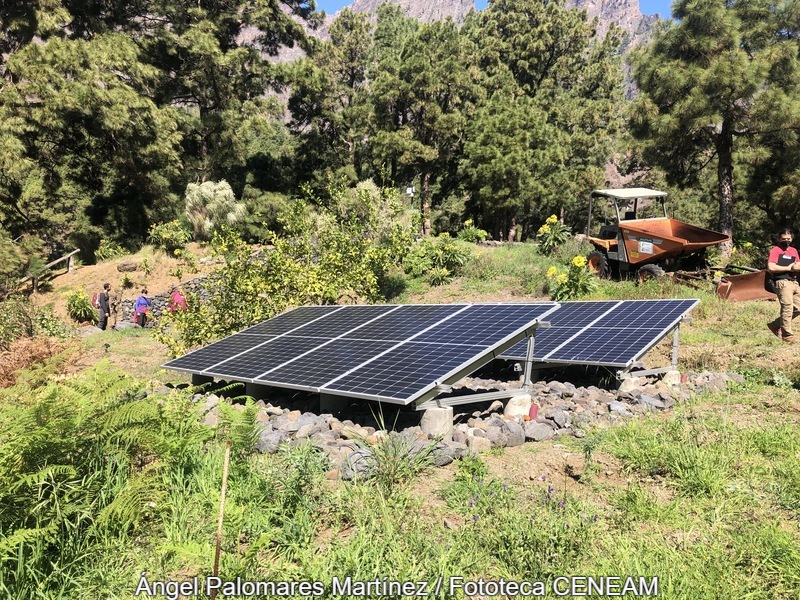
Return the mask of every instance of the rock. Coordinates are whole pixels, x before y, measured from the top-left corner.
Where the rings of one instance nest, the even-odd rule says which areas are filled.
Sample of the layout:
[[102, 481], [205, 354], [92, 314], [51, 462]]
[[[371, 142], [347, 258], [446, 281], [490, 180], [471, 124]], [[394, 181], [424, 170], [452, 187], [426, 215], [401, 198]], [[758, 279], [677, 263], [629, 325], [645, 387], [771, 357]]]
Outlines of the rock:
[[489, 439], [481, 437], [470, 437], [469, 440], [469, 448], [471, 453], [476, 454], [490, 450], [492, 448], [492, 444]]
[[220, 399], [217, 395], [213, 394], [208, 394], [201, 410], [203, 413], [207, 412], [218, 405]]
[[488, 416], [494, 413], [501, 412], [504, 410], [504, 405], [502, 401], [496, 400], [484, 411], [481, 414], [481, 416]]
[[129, 329], [138, 328], [138, 325], [131, 321], [125, 320], [123, 321], [119, 321], [114, 325], [113, 330], [119, 331]]
[[459, 429], [455, 429], [452, 434], [451, 439], [452, 437], [452, 443], [459, 443], [466, 444], [467, 440], [467, 433]]
[[370, 466], [371, 458], [372, 454], [370, 450], [362, 448], [349, 455], [342, 465], [341, 474], [343, 479], [348, 481], [368, 474]]
[[561, 410], [556, 410], [552, 417], [553, 421], [561, 428], [567, 427], [570, 420], [568, 415], [565, 411]]
[[260, 435], [259, 439], [256, 444], [256, 450], [263, 454], [273, 454], [277, 451], [280, 444], [286, 440], [289, 436], [288, 432], [277, 430], [270, 431], [264, 430]]
[[680, 384], [682, 376], [679, 371], [669, 371], [664, 373], [661, 379], [661, 382], [667, 385], [672, 386], [676, 386]]
[[218, 406], [214, 406], [207, 412], [206, 412], [201, 423], [206, 426], [215, 427], [219, 425], [220, 421], [220, 410]]
[[663, 410], [665, 408], [665, 404], [662, 400], [658, 399], [646, 394], [642, 394], [638, 396], [638, 402], [641, 404], [647, 405], [655, 409], [659, 409]]
[[138, 270], [139, 266], [139, 262], [135, 261], [124, 261], [117, 264], [116, 269], [120, 272], [134, 272]]
[[563, 397], [564, 392], [568, 389], [563, 384], [557, 381], [553, 381], [548, 384], [549, 390], [552, 393], [559, 396], [559, 397]]
[[643, 378], [637, 377], [630, 377], [623, 379], [617, 391], [620, 393], [630, 392], [632, 393], [638, 391], [642, 386], [646, 384], [647, 380]]
[[629, 417], [633, 416], [627, 405], [621, 402], [617, 401], [613, 401], [608, 404], [608, 410], [612, 413], [614, 413], [620, 416]]
[[550, 427], [537, 422], [530, 421], [530, 422], [525, 423], [524, 430], [526, 440], [532, 440], [537, 442], [552, 438], [554, 434], [554, 430]]
[[283, 409], [275, 407], [269, 404], [268, 403], [264, 409], [267, 414], [271, 416], [279, 416], [283, 415]]
[[359, 426], [351, 425], [345, 425], [339, 433], [343, 438], [348, 439], [355, 439], [362, 440], [369, 436], [369, 432], [363, 428]]
[[433, 407], [424, 411], [420, 423], [420, 427], [423, 433], [432, 438], [439, 438], [447, 440], [451, 439], [451, 435], [453, 427], [453, 415], [454, 411], [452, 406], [446, 406], [444, 407]]
[[505, 436], [505, 446], [509, 447], [513, 447], [521, 445], [525, 442], [526, 437], [524, 427], [515, 421], [506, 421], [502, 430]]
[[531, 409], [532, 401], [530, 394], [520, 394], [509, 399], [509, 400], [504, 409], [504, 416], [509, 417], [521, 417], [528, 416]]
[[295, 439], [305, 439], [309, 437], [318, 431], [318, 426], [315, 422], [314, 424], [307, 424], [303, 425], [296, 431], [295, 435]]

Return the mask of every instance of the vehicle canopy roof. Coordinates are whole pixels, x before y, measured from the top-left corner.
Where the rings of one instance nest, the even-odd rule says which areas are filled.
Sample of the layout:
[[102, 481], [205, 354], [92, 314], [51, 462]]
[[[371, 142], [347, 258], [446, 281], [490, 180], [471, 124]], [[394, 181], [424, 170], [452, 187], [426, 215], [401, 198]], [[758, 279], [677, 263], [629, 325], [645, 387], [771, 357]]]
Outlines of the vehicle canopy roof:
[[622, 189], [608, 189], [594, 190], [591, 195], [594, 197], [607, 197], [619, 200], [627, 200], [637, 198], [663, 198], [667, 196], [666, 192], [659, 191], [646, 188], [626, 188]]

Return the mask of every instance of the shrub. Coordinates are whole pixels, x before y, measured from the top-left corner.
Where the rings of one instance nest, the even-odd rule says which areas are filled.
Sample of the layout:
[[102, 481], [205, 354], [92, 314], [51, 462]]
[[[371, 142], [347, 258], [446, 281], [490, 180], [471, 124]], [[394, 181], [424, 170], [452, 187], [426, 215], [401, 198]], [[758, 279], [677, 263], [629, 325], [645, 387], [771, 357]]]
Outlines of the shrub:
[[183, 249], [187, 243], [191, 240], [191, 236], [190, 232], [186, 230], [178, 220], [175, 220], [164, 223], [155, 224], [150, 227], [148, 234], [148, 240], [157, 247], [169, 253], [174, 253], [175, 250]]
[[464, 223], [464, 227], [457, 233], [457, 238], [462, 241], [472, 243], [479, 243], [485, 241], [489, 235], [485, 230], [475, 227], [472, 220], [468, 220]]
[[539, 229], [537, 235], [538, 248], [540, 252], [545, 255], [549, 255], [553, 253], [555, 249], [566, 241], [570, 235], [570, 229], [561, 223], [555, 215], [551, 215]]
[[367, 190], [357, 190], [361, 201], [356, 203], [358, 211], [332, 200], [330, 209], [322, 207], [317, 214], [303, 201], [296, 201], [282, 219], [285, 236], [271, 235], [272, 248], [257, 253], [234, 231], [225, 227], [213, 237], [211, 245], [214, 254], [225, 258], [225, 265], [203, 284], [209, 294], [206, 302], [190, 296], [187, 309], [161, 316], [155, 332], [156, 337], [168, 346], [171, 354], [177, 355], [194, 346], [231, 333], [284, 311], [289, 307], [307, 304], [333, 304], [345, 296], [372, 303], [382, 299], [380, 284], [391, 266], [398, 264], [407, 251], [412, 235], [411, 230], [392, 222], [391, 216], [397, 205], [395, 199], [385, 194], [372, 194]]
[[111, 240], [103, 239], [95, 251], [95, 259], [99, 262], [125, 255], [126, 251], [118, 244]]
[[596, 277], [588, 268], [586, 258], [580, 255], [574, 257], [567, 271], [561, 273], [558, 268], [553, 266], [548, 269], [547, 276], [550, 281], [549, 288], [552, 300], [557, 301], [565, 301], [579, 298], [595, 290], [598, 284]]
[[66, 305], [69, 316], [77, 322], [89, 322], [93, 324], [98, 323], [98, 318], [97, 309], [91, 305], [91, 301], [87, 295], [79, 291], [73, 291], [67, 297], [67, 301]]
[[431, 285], [441, 285], [448, 282], [455, 276], [459, 275], [472, 256], [469, 248], [462, 245], [451, 239], [448, 234], [442, 234], [435, 238], [426, 238], [417, 243], [406, 256], [403, 262], [404, 271], [414, 277], [426, 277]]

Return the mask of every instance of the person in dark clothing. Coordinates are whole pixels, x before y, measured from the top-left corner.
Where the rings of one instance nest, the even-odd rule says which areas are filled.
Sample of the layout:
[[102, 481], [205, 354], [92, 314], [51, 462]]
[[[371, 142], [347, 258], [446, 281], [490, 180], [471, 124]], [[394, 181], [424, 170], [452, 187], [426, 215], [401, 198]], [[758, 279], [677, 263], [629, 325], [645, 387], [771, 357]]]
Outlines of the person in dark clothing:
[[98, 327], [102, 330], [106, 330], [110, 314], [109, 299], [109, 292], [111, 288], [110, 283], [104, 283], [102, 292], [98, 296], [99, 307], [98, 308]]
[[798, 338], [793, 331], [793, 321], [800, 313], [800, 287], [797, 276], [800, 266], [800, 256], [796, 248], [791, 245], [793, 241], [793, 232], [789, 229], [782, 229], [778, 234], [778, 242], [769, 253], [767, 270], [771, 273], [775, 286], [775, 290], [780, 306], [780, 313], [778, 318], [768, 324], [768, 328], [776, 335], [785, 342], [796, 342]]
[[148, 311], [152, 301], [146, 296], [149, 291], [145, 288], [142, 290], [140, 295], [135, 302], [134, 307], [134, 320], [140, 327], [144, 328], [146, 324]]

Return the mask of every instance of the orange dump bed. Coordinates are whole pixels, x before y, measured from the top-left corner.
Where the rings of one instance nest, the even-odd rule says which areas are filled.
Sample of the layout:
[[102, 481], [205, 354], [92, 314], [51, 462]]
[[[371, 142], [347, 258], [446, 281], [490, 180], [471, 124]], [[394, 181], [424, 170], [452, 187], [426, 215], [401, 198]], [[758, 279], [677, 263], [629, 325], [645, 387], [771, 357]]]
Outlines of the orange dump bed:
[[709, 246], [716, 245], [731, 239], [728, 235], [688, 224], [671, 218], [657, 218], [653, 219], [642, 219], [619, 222], [619, 228], [623, 238], [628, 262], [632, 264], [643, 264], [660, 261], [689, 254]]

